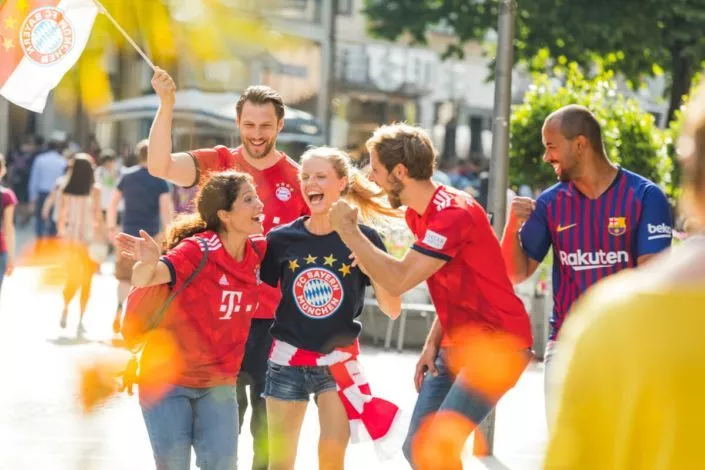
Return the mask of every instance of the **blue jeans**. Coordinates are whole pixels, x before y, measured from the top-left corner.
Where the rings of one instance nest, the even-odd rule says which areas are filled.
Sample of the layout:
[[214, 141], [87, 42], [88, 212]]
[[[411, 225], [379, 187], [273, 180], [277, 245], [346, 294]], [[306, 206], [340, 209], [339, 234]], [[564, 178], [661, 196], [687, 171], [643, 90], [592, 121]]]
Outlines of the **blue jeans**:
[[556, 412], [556, 398], [554, 391], [556, 385], [551, 373], [552, 367], [551, 365], [554, 360], [555, 350], [557, 343], [553, 340], [549, 340], [546, 345], [544, 356], [544, 385], [545, 411], [548, 430], [551, 431], [552, 425], [552, 420]]
[[[442, 348], [434, 364], [439, 374], [435, 377], [427, 373], [422, 384], [412, 416], [408, 433], [403, 446], [404, 455], [413, 468], [412, 453], [412, 444], [415, 436], [425, 418], [431, 414], [446, 410], [454, 411], [466, 417], [473, 423], [477, 424], [481, 423], [497, 403], [489, 401], [470, 387], [465, 386], [455, 377], [449, 371], [446, 363], [447, 351]], [[457, 455], [458, 468], [462, 468], [460, 461], [460, 455]], [[443, 429], [436, 429], [428, 435], [437, 432], [443, 432]]]
[[267, 319], [252, 319], [243, 360], [237, 383], [237, 394], [239, 413], [240, 432], [241, 432], [245, 413], [248, 407], [248, 399], [247, 388], [249, 384], [249, 405], [252, 409], [250, 428], [253, 438], [253, 450], [254, 454], [252, 470], [268, 470], [268, 445], [266, 403], [263, 395], [266, 381], [268, 357], [272, 344], [272, 338], [269, 331], [274, 320]]
[[48, 237], [55, 237], [57, 234], [57, 228], [50, 211], [50, 217], [45, 221], [42, 217], [42, 209], [46, 200], [50, 193], [46, 192], [39, 192], [35, 206], [35, 234], [37, 239], [40, 239]]
[[316, 400], [321, 393], [337, 390], [337, 386], [328, 366], [283, 366], [269, 361], [264, 396], [286, 401], [308, 401], [312, 393]]
[[237, 466], [238, 412], [235, 385], [228, 385], [202, 389], [177, 386], [156, 403], [146, 403], [140, 393], [140, 401], [156, 464], [157, 470], [190, 470], [191, 446], [195, 450], [197, 461], [201, 470], [234, 470]]

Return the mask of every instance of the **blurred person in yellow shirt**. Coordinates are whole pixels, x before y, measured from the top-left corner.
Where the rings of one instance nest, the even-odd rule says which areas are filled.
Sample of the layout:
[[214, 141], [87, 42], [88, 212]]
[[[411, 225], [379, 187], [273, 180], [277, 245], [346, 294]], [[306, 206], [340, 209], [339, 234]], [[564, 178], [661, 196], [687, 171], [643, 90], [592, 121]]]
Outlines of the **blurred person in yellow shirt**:
[[[642, 268], [626, 271], [595, 286], [576, 306], [562, 331], [551, 382], [557, 386], [558, 406], [548, 446], [544, 469], [635, 470], [705, 468], [705, 449], [701, 435], [705, 420], [705, 314], [705, 236], [695, 236], [674, 250], [660, 255]], [[686, 215], [694, 220], [705, 220], [705, 86], [702, 86], [687, 108], [683, 134], [678, 143], [684, 181], [682, 206]]]

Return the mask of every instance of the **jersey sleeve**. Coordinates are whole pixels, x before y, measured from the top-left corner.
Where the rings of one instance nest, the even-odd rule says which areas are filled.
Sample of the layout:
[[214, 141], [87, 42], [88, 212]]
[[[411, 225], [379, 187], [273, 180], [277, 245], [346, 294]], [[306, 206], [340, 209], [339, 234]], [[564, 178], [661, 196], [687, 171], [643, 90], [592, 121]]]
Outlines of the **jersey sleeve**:
[[278, 242], [276, 240], [277, 236], [276, 231], [268, 234], [266, 238], [266, 250], [260, 269], [260, 277], [261, 281], [273, 287], [277, 287], [280, 279], [280, 265], [277, 247]]
[[127, 176], [123, 173], [121, 173], [116, 188], [123, 193], [125, 193], [125, 176]]
[[450, 261], [472, 238], [473, 229], [475, 224], [471, 214], [463, 208], [457, 207], [449, 207], [435, 214], [431, 217], [425, 230], [419, 234], [417, 240], [412, 247], [415, 251], [428, 256], [446, 261]]
[[0, 193], [2, 198], [2, 208], [17, 205], [18, 200], [14, 191], [8, 188], [4, 188]]
[[201, 179], [206, 177], [208, 173], [219, 170], [221, 166], [220, 155], [216, 148], [210, 148], [208, 149], [198, 149], [187, 152], [193, 160], [196, 168], [196, 177], [194, 182], [186, 188], [192, 187], [199, 183]]
[[162, 179], [159, 179], [157, 186], [158, 191], [157, 191], [159, 195], [165, 194], [170, 192], [170, 188], [168, 182]]
[[536, 202], [536, 206], [534, 210], [522, 227], [519, 233], [519, 240], [522, 247], [529, 257], [538, 262], [543, 261], [551, 245], [551, 236], [548, 222], [546, 201], [540, 197]]
[[672, 217], [670, 205], [665, 195], [658, 186], [653, 185], [648, 188], [645, 193], [642, 207], [642, 211], [637, 231], [636, 240], [637, 244], [636, 249], [636, 254], [637, 258], [643, 255], [654, 254], [670, 247], [672, 239]]
[[193, 239], [186, 239], [179, 244], [165, 255], [161, 257], [161, 261], [166, 264], [171, 274], [171, 279], [169, 286], [173, 288], [178, 288], [195, 270], [199, 264], [203, 255], [199, 243]]

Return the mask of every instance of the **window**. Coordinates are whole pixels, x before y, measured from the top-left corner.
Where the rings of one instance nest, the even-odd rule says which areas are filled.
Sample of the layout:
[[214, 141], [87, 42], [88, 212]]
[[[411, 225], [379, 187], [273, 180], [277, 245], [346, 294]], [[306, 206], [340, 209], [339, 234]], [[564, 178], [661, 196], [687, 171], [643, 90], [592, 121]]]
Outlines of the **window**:
[[344, 15], [348, 16], [352, 15], [353, 11], [353, 5], [355, 0], [338, 0], [337, 9], [337, 15]]

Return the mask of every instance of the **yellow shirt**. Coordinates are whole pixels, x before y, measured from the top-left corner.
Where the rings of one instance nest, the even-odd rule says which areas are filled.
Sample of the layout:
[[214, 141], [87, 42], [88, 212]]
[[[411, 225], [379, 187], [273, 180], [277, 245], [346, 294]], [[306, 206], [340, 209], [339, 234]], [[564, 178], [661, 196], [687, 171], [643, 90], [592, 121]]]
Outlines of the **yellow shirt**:
[[558, 404], [547, 451], [545, 469], [626, 470], [705, 469], [705, 285], [686, 288], [650, 286], [639, 272], [632, 271], [615, 276], [598, 285], [579, 302], [561, 332], [555, 365]]

